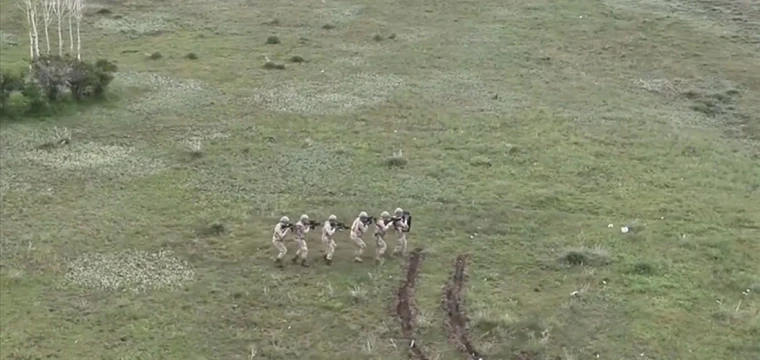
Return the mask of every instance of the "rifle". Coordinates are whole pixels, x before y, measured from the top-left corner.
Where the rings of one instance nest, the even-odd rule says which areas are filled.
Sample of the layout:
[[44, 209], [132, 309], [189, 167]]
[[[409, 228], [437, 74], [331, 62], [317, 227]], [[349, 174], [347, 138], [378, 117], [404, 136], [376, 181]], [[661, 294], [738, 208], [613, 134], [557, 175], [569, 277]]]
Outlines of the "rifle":
[[340, 222], [336, 222], [333, 226], [333, 227], [338, 229], [339, 230], [348, 230], [351, 228], [344, 223]]
[[[307, 227], [311, 230], [312, 230], [316, 229], [314, 228], [320, 225], [318, 221], [310, 220], [303, 224], [303, 225]], [[293, 230], [296, 224], [297, 223], [288, 223], [287, 225], [283, 225], [282, 228], [286, 228], [292, 230]]]
[[307, 226], [312, 230], [316, 229], [314, 228], [320, 225], [320, 223], [316, 221], [312, 220], [310, 220], [303, 224]]

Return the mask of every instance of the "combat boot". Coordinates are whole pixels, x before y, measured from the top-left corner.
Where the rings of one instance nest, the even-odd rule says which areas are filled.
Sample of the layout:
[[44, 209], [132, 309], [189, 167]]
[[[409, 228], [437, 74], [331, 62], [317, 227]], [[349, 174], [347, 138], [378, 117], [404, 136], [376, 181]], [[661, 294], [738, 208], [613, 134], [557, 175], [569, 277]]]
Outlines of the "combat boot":
[[332, 265], [332, 259], [327, 259], [326, 257], [325, 262], [327, 266]]
[[303, 267], [308, 267], [311, 265], [307, 264], [306, 259], [303, 259], [300, 264]]
[[282, 262], [282, 259], [278, 258], [276, 258], [274, 262], [277, 267], [282, 267], [284, 266]]
[[359, 257], [355, 257], [354, 260], [354, 262], [361, 263], [363, 262], [363, 259]]
[[299, 258], [297, 255], [296, 258], [295, 256], [292, 260], [292, 263], [295, 264], [298, 262]]

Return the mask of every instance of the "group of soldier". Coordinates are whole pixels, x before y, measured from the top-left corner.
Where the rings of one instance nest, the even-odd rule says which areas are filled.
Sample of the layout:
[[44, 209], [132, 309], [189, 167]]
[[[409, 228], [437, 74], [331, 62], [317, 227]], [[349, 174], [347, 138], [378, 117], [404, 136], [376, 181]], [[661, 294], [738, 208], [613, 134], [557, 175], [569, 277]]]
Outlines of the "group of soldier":
[[[322, 226], [321, 240], [325, 251], [324, 260], [327, 265], [331, 265], [336, 245], [333, 238], [336, 232], [343, 230], [350, 230], [349, 236], [356, 248], [354, 255], [354, 262], [363, 262], [362, 258], [366, 245], [363, 238], [373, 223], [375, 227], [373, 235], [376, 244], [375, 263], [382, 263], [387, 246], [384, 238], [389, 230], [395, 230], [397, 237], [397, 243], [393, 252], [393, 256], [400, 255], [405, 256], [407, 252], [407, 242], [406, 235], [412, 222], [406, 218], [405, 213], [401, 208], [396, 208], [393, 218], [387, 211], [382, 212], [380, 218], [371, 217], [364, 210], [359, 214], [350, 227], [340, 223], [335, 215], [330, 215]], [[292, 262], [305, 267], [310, 266], [307, 262], [308, 248], [305, 240], [306, 234], [320, 224], [309, 219], [308, 215], [303, 214], [297, 223], [292, 224], [287, 216], [283, 216], [274, 228], [273, 241], [274, 246], [279, 252], [275, 260], [276, 266], [283, 267], [283, 259], [287, 253], [287, 249], [285, 245], [285, 238], [292, 229], [298, 248]]]

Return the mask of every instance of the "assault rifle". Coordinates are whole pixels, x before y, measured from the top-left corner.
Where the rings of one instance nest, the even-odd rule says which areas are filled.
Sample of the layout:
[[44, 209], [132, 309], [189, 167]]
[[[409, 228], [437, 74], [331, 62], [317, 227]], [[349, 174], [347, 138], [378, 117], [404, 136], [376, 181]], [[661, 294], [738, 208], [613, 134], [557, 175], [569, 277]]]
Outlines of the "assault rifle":
[[308, 226], [311, 230], [316, 229], [314, 228], [320, 225], [320, 223], [319, 222], [312, 220], [308, 220], [304, 225]]
[[[319, 222], [312, 220], [310, 220], [308, 221], [307, 222], [303, 224], [308, 227], [312, 230], [316, 227], [320, 225]], [[297, 224], [293, 223], [287, 223], [289, 224], [283, 226], [283, 228], [287, 228], [292, 230], [295, 226]]]
[[340, 222], [336, 222], [335, 227], [339, 230], [348, 230], [351, 228], [348, 226], [344, 223]]

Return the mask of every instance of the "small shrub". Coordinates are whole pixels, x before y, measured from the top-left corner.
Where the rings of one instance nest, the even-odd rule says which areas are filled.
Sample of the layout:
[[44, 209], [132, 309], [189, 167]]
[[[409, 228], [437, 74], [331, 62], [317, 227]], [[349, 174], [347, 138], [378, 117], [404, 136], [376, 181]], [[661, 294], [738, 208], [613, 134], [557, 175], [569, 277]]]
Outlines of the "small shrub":
[[163, 57], [161, 53], [159, 52], [154, 52], [148, 57], [152, 60], [157, 60], [162, 58]]
[[331, 30], [336, 28], [336, 26], [332, 24], [324, 24], [322, 27], [322, 29], [327, 30]]
[[191, 160], [202, 158], [204, 155], [201, 139], [193, 139], [187, 141], [186, 145], [189, 156]]
[[278, 36], [271, 35], [273, 36], [269, 36], [266, 40], [266, 44], [271, 45], [281, 44], [281, 42]]
[[198, 55], [192, 52], [185, 55], [185, 58], [190, 60], [194, 60], [198, 59]]
[[96, 11], [95, 14], [100, 15], [111, 15], [112, 13], [111, 9], [103, 8]]
[[290, 60], [291, 62], [296, 63], [301, 63], [305, 62], [305, 59], [303, 57], [296, 55], [295, 55], [290, 58]]
[[702, 99], [691, 106], [691, 109], [697, 112], [699, 112], [711, 117], [718, 115], [723, 113], [723, 109], [715, 103], [706, 99]]
[[263, 65], [264, 69], [271, 70], [283, 70], [285, 69], [285, 65], [283, 64], [279, 64], [269, 61], [268, 61]]
[[470, 161], [470, 165], [477, 167], [491, 167], [492, 163], [490, 159], [484, 156], [474, 156]]
[[566, 249], [564, 253], [559, 257], [560, 262], [573, 266], [593, 266], [606, 265], [610, 263], [610, 255], [606, 250], [599, 246], [593, 247], [579, 247]]
[[391, 33], [393, 34], [389, 35], [388, 39], [395, 40], [397, 36], [396, 33]]
[[41, 115], [49, 113], [50, 105], [42, 91], [41, 87], [37, 84], [29, 82], [25, 86], [21, 91], [21, 94], [25, 97], [27, 108], [27, 114], [32, 115]]
[[385, 38], [381, 35], [379, 34], [375, 34], [377, 35], [374, 35], [373, 40], [377, 42], [383, 41], [384, 39]]
[[392, 156], [385, 159], [385, 165], [389, 167], [403, 167], [407, 165], [408, 161], [404, 158], [400, 156]]
[[8, 101], [11, 95], [15, 92], [21, 91], [24, 87], [24, 73], [17, 73], [5, 70], [0, 73], [0, 111], [4, 111], [8, 105]]
[[204, 237], [220, 236], [226, 234], [227, 231], [224, 225], [218, 222], [215, 222], [205, 226], [200, 226], [196, 231], [196, 235]]
[[62, 128], [54, 127], [55, 134], [51, 140], [41, 144], [36, 147], [36, 149], [41, 150], [49, 151], [67, 145], [71, 143], [71, 135], [70, 131], [66, 128]]
[[227, 231], [226, 230], [223, 224], [217, 223], [215, 223], [210, 226], [209, 231], [212, 234], [218, 236], [223, 234]]
[[730, 89], [726, 91], [725, 94], [729, 96], [738, 96], [740, 93], [741, 92], [737, 89]]
[[635, 263], [632, 267], [629, 272], [632, 274], [643, 276], [651, 276], [657, 274], [657, 268], [653, 263], [642, 261], [640, 261]]
[[0, 75], [0, 105], [2, 105], [2, 114], [12, 116], [9, 112], [9, 100], [14, 93], [18, 93], [24, 98], [24, 102], [12, 102], [16, 105], [23, 103], [23, 112], [27, 115], [52, 115], [51, 111], [63, 109], [63, 105], [71, 100], [79, 102], [88, 98], [101, 98], [114, 78], [114, 74], [118, 69], [114, 63], [104, 59], [100, 59], [94, 62], [83, 61], [69, 56], [42, 56], [32, 61], [30, 69], [26, 69], [18, 74], [5, 71]]

